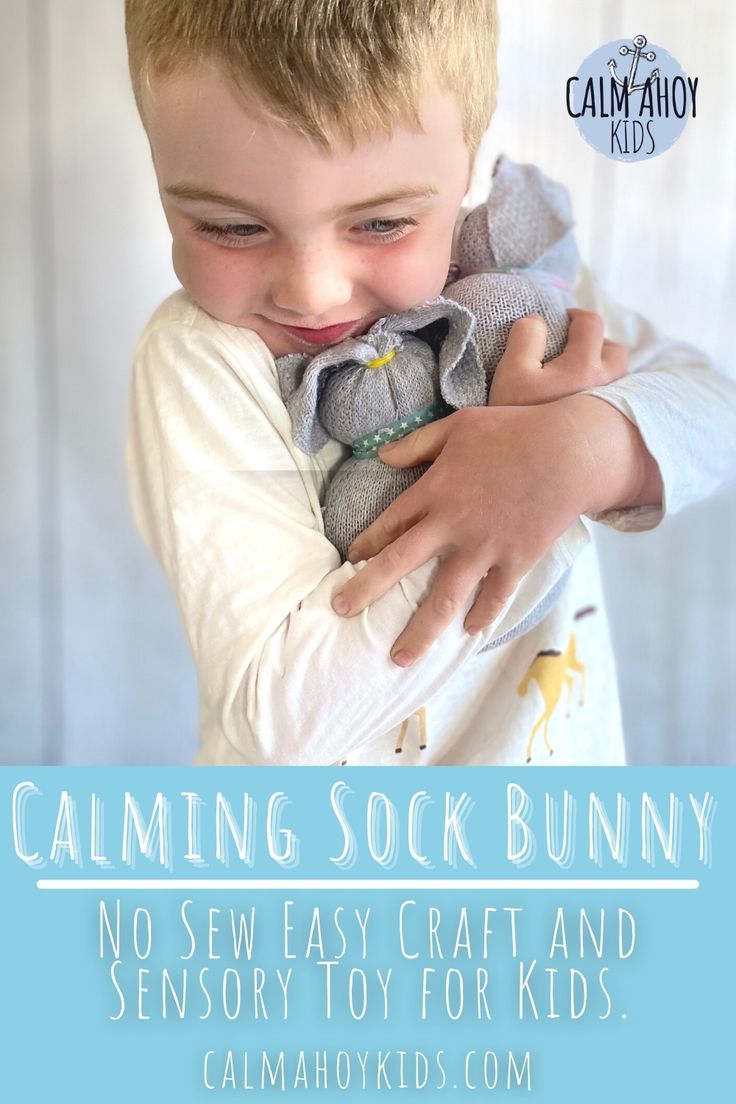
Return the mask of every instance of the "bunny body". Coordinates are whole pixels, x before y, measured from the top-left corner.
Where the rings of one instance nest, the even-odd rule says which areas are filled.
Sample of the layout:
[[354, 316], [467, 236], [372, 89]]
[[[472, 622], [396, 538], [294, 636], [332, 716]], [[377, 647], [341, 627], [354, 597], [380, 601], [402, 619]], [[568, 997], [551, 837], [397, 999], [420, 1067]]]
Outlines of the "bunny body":
[[464, 406], [485, 405], [493, 374], [505, 348], [511, 324], [519, 318], [536, 312], [546, 320], [548, 332], [545, 360], [560, 355], [566, 343], [568, 294], [578, 266], [567, 193], [534, 168], [502, 159], [497, 163], [490, 198], [467, 216], [458, 236], [457, 253], [460, 276], [435, 300], [377, 321], [364, 336], [348, 339], [316, 355], [290, 354], [276, 360], [282, 392], [291, 417], [295, 441], [305, 452], [316, 453], [331, 437], [353, 447], [353, 453], [336, 472], [326, 494], [324, 510], [325, 534], [345, 558], [349, 545], [394, 499], [421, 476], [428, 465], [405, 469], [385, 465], [376, 455], [378, 446]]

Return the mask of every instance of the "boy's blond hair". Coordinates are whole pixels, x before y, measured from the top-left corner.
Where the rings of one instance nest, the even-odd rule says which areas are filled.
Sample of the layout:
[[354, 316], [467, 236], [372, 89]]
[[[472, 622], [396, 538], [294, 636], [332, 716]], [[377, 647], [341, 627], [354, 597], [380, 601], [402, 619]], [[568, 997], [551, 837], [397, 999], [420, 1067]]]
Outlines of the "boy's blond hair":
[[145, 123], [143, 94], [150, 80], [214, 60], [239, 91], [255, 93], [270, 117], [297, 130], [327, 150], [332, 135], [338, 134], [354, 144], [359, 137], [392, 129], [402, 117], [419, 126], [418, 105], [424, 83], [429, 75], [458, 97], [462, 112], [464, 137], [473, 158], [495, 105], [497, 20], [496, 0], [126, 0], [125, 9], [130, 71], [138, 109]]

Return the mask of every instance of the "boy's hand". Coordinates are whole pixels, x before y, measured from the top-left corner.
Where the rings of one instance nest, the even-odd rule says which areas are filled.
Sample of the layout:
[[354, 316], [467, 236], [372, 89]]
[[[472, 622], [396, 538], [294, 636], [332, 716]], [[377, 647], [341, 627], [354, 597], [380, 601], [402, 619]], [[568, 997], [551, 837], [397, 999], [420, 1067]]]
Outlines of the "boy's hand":
[[575, 308], [569, 311], [570, 324], [566, 346], [559, 357], [542, 364], [546, 342], [546, 325], [541, 317], [534, 315], [517, 321], [511, 329], [505, 353], [493, 377], [487, 405], [529, 405], [551, 401], [611, 382], [627, 374], [628, 354], [626, 347], [603, 338], [603, 319], [595, 313]]
[[[436, 461], [425, 475], [397, 499], [350, 547], [350, 560], [372, 559], [333, 600], [337, 612], [352, 615], [359, 613], [417, 567], [438, 555], [441, 562], [430, 593], [390, 651], [395, 662], [405, 667], [421, 656], [466, 603], [469, 594], [481, 584], [464, 624], [467, 631], [476, 633], [495, 619], [520, 580], [579, 515], [589, 511], [658, 501], [661, 489], [658, 470], [635, 427], [611, 405], [592, 396], [574, 394], [545, 404], [464, 409], [422, 428], [381, 450], [382, 459], [398, 466], [411, 466], [430, 459]], [[543, 325], [517, 322], [499, 371], [538, 372], [545, 336]], [[602, 334], [591, 327], [570, 327], [583, 363], [602, 363]]]

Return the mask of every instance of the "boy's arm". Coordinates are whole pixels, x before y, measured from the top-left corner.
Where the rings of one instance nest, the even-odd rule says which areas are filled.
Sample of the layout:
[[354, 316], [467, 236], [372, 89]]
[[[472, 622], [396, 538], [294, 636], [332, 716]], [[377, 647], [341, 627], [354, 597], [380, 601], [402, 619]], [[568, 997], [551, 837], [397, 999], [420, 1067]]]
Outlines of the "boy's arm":
[[736, 381], [717, 371], [702, 351], [686, 343], [670, 339], [640, 315], [619, 306], [602, 291], [584, 267], [576, 295], [583, 305], [603, 315], [608, 336], [630, 348], [629, 376], [585, 392], [611, 405], [635, 426], [646, 447], [656, 460], [662, 485], [662, 495], [653, 507], [630, 501], [623, 510], [610, 509], [592, 516], [623, 531], [651, 529], [661, 521], [665, 513], [674, 513], [691, 504], [706, 499], [736, 477]]
[[[417, 669], [403, 671], [389, 660], [389, 647], [426, 595], [436, 566], [428, 562], [359, 617], [343, 621], [331, 609], [332, 595], [356, 573], [325, 538], [320, 521], [319, 468], [293, 446], [288, 415], [281, 400], [271, 359], [256, 336], [241, 330], [242, 351], [234, 351], [210, 332], [200, 333], [181, 321], [150, 326], [137, 350], [131, 396], [129, 458], [132, 503], [138, 526], [171, 580], [197, 666], [203, 731], [213, 742], [204, 750], [207, 761], [261, 764], [330, 764], [387, 733], [427, 700], [493, 636], [489, 631], [473, 640], [458, 623]], [[537, 598], [561, 576], [586, 540], [578, 527], [558, 543], [538, 572]], [[537, 601], [522, 595], [493, 633], [505, 631], [521, 620]]]
[[[465, 618], [465, 626], [483, 625], [498, 612], [517, 582], [568, 519], [570, 507], [623, 529], [646, 529], [659, 522], [666, 507], [671, 511], [712, 493], [736, 472], [736, 383], [716, 373], [701, 352], [668, 339], [635, 314], [613, 307], [586, 279], [581, 288], [580, 305], [602, 312], [610, 337], [629, 346], [631, 374], [611, 384], [546, 405], [546, 424], [535, 407], [517, 407], [512, 424], [505, 423], [501, 411], [463, 411], [406, 437], [380, 456], [391, 463], [410, 464], [437, 458], [428, 473], [398, 499], [354, 544], [356, 558], [376, 557], [345, 589], [350, 611], [357, 614], [405, 572], [439, 553], [444, 559], [431, 594], [393, 647], [418, 657], [458, 615], [469, 592], [482, 580], [473, 609]], [[546, 466], [540, 465], [536, 443], [547, 449]], [[466, 495], [449, 494], [449, 487], [465, 486]]]

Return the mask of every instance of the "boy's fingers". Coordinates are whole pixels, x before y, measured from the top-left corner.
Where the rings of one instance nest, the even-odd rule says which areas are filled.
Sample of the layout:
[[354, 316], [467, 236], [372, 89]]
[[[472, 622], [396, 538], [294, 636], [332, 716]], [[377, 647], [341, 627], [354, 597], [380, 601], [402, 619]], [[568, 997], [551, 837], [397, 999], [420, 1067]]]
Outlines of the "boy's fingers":
[[388, 506], [371, 525], [366, 528], [349, 546], [347, 558], [352, 563], [371, 559], [384, 549], [396, 542], [401, 535], [418, 524], [426, 514], [414, 484]]
[[535, 367], [539, 368], [543, 359], [546, 345], [547, 327], [543, 317], [536, 315], [532, 315], [519, 319], [512, 325], [501, 362], [508, 361], [513, 361], [524, 367]]
[[519, 369], [539, 369], [544, 358], [547, 336], [547, 327], [543, 317], [536, 315], [530, 315], [516, 321], [511, 327], [504, 352], [496, 372], [512, 367]]
[[546, 347], [547, 327], [542, 317], [535, 315], [530, 315], [515, 322], [511, 327], [504, 352], [495, 370], [488, 397], [488, 405], [514, 405], [516, 397], [521, 394], [524, 386], [524, 377], [533, 374], [535, 383], [541, 370]]
[[563, 356], [573, 366], [582, 366], [600, 361], [603, 342], [604, 323], [602, 318], [596, 313], [575, 308], [568, 310], [570, 321], [567, 341]]
[[464, 626], [469, 633], [475, 634], [491, 624], [499, 615], [516, 588], [521, 575], [518, 571], [503, 568], [497, 565], [490, 570], [483, 581], [475, 600], [465, 619]]
[[595, 313], [574, 308], [569, 311], [570, 321], [567, 343], [562, 353], [545, 365], [546, 375], [545, 382], [549, 383], [548, 396], [554, 398], [607, 384], [626, 375], [628, 368], [628, 350], [624, 345], [603, 339], [603, 319]]
[[618, 379], [627, 374], [628, 370], [628, 349], [624, 345], [607, 340], [603, 342], [602, 362], [605, 376], [608, 380], [613, 380]]
[[383, 595], [396, 583], [436, 555], [436, 533], [434, 527], [421, 521], [373, 557], [332, 599], [333, 610], [343, 616], [356, 615]]
[[381, 447], [378, 453], [381, 460], [394, 466], [403, 467], [412, 467], [424, 462], [432, 462], [443, 449], [450, 431], [449, 423], [453, 415], [448, 416], [417, 429], [396, 441]]
[[459, 615], [470, 593], [477, 584], [481, 571], [475, 557], [463, 556], [457, 553], [449, 556], [441, 564], [432, 585], [429, 595], [418, 609], [391, 649], [391, 658], [398, 666], [407, 667], [423, 656], [448, 625]]

